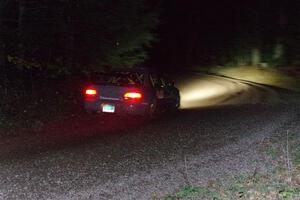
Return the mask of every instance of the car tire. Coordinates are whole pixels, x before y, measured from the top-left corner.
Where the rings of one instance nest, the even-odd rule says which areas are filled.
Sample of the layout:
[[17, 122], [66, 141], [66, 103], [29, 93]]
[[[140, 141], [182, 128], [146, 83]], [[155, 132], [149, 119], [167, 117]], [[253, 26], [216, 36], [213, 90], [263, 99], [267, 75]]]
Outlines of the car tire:
[[180, 96], [178, 95], [175, 102], [175, 108], [178, 109], [179, 109], [180, 105]]
[[147, 120], [153, 120], [157, 115], [157, 101], [155, 100], [156, 101], [152, 101], [149, 105], [146, 112], [146, 116], [145, 116]]
[[86, 113], [92, 115], [96, 115], [97, 113], [97, 111], [93, 110], [85, 110]]

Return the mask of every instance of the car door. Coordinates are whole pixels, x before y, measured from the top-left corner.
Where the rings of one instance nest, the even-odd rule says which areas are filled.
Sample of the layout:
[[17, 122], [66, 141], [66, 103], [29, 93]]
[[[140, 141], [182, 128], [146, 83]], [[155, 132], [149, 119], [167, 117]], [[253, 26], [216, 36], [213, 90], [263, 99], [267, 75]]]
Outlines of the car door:
[[169, 79], [165, 77], [162, 77], [160, 78], [162, 83], [165, 96], [164, 95], [165, 101], [165, 105], [169, 108], [171, 108], [175, 106], [176, 105], [177, 97], [177, 91], [173, 84]]
[[163, 109], [165, 106], [165, 92], [164, 87], [158, 74], [156, 74], [152, 73], [151, 75], [150, 73], [150, 81], [155, 91], [156, 101], [157, 99], [157, 105], [159, 109]]

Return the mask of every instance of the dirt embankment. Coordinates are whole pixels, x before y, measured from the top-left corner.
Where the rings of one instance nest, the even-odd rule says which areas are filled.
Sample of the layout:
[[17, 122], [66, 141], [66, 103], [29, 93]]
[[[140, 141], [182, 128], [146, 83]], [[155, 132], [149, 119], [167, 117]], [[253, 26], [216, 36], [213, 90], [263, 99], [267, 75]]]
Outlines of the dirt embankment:
[[294, 68], [274, 68], [260, 67], [244, 66], [242, 67], [217, 67], [209, 69], [208, 72], [220, 75], [238, 79], [249, 81], [261, 84], [269, 85], [292, 90], [300, 92], [300, 69]]

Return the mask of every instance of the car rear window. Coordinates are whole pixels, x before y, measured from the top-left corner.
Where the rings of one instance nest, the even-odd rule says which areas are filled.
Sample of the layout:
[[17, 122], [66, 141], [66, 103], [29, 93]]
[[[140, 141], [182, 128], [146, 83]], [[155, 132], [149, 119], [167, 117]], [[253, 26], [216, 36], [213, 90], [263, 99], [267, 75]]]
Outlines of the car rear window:
[[144, 76], [143, 74], [128, 72], [116, 72], [114, 73], [96, 73], [91, 75], [91, 79], [92, 83], [97, 84], [106, 85], [125, 86], [143, 86], [144, 80]]

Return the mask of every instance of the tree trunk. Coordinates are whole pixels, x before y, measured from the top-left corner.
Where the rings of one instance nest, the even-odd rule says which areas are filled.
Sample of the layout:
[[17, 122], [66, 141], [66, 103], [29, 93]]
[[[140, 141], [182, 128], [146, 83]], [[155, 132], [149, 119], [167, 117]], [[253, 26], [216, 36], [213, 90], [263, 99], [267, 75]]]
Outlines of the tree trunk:
[[3, 39], [4, 33], [3, 35], [4, 30], [3, 17], [3, 13], [6, 2], [7, 1], [0, 1], [0, 87], [2, 86], [4, 90], [2, 91], [6, 92], [4, 94], [6, 97], [7, 85], [7, 75], [5, 66], [6, 64], [5, 46], [4, 37]]
[[0, 62], [1, 72], [4, 67], [5, 61], [5, 54], [3, 36], [4, 27], [3, 26], [3, 13], [4, 5], [2, 1], [0, 4]]
[[[19, 13], [18, 18], [18, 30], [17, 28], [18, 34], [18, 38], [19, 40], [17, 53], [17, 57], [22, 60], [25, 58], [25, 49], [24, 40], [25, 42], [24, 35], [25, 37], [24, 28], [24, 18], [26, 10], [26, 0], [19, 0], [18, 9]], [[31, 74], [31, 69], [27, 69], [22, 63], [21, 66], [18, 66], [21, 68], [23, 76], [23, 86], [26, 88], [24, 88], [26, 91], [31, 93], [33, 90], [33, 82]]]
[[74, 63], [73, 59], [74, 43], [74, 37], [72, 32], [71, 30], [67, 32], [66, 40], [67, 38], [66, 47], [66, 59], [65, 57], [66, 62], [65, 63], [67, 68], [71, 70], [73, 70], [73, 63]]
[[74, 37], [72, 17], [70, 10], [72, 9], [72, 3], [68, 3], [71, 4], [67, 6], [67, 14], [65, 23], [64, 27], [66, 27], [65, 34], [67, 35], [65, 36], [66, 40], [65, 62], [64, 62], [67, 68], [68, 69], [72, 71], [73, 70], [74, 58]]
[[23, 0], [19, 0], [19, 5], [18, 10], [19, 8], [18, 23], [18, 37], [19, 41], [18, 48], [18, 55], [19, 59], [23, 59], [24, 57], [24, 22], [25, 10], [26, 6], [25, 5], [25, 1]]
[[251, 62], [252, 66], [258, 66], [260, 64], [261, 60], [261, 54], [260, 49], [256, 48], [253, 48], [251, 54], [252, 54], [251, 57]]

